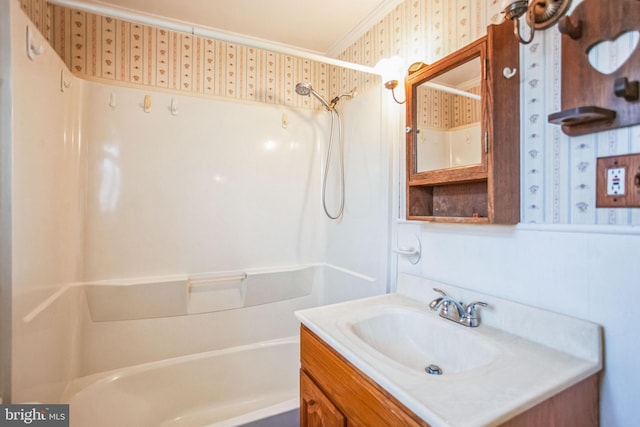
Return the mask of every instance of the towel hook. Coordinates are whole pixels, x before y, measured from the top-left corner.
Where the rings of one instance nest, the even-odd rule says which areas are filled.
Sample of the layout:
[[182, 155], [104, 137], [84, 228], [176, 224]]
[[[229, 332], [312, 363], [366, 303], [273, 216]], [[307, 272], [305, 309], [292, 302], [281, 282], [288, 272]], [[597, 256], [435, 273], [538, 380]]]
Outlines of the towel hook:
[[171, 115], [176, 116], [178, 115], [178, 111], [177, 102], [174, 97], [173, 99], [172, 97], [170, 106], [169, 108]]
[[391, 250], [395, 253], [408, 257], [411, 264], [416, 265], [420, 261], [421, 257], [422, 248], [420, 239], [418, 235], [416, 235], [416, 247], [398, 247]]
[[63, 68], [61, 71], [60, 82], [60, 88], [61, 92], [65, 92], [65, 89], [67, 89], [72, 85], [72, 81], [69, 79], [68, 81], [65, 77], [65, 73]]
[[505, 67], [503, 70], [503, 75], [506, 79], [510, 79], [514, 77], [515, 76], [517, 72], [517, 68], [514, 68], [512, 69], [508, 67]]
[[26, 45], [27, 55], [30, 60], [34, 60], [34, 57], [43, 54], [45, 49], [43, 45], [35, 46], [33, 40], [33, 35], [31, 27], [28, 24], [26, 27]]
[[143, 111], [146, 113], [150, 113], [151, 111], [151, 106], [152, 104], [151, 99], [151, 95], [146, 95], [144, 96], [143, 107]]

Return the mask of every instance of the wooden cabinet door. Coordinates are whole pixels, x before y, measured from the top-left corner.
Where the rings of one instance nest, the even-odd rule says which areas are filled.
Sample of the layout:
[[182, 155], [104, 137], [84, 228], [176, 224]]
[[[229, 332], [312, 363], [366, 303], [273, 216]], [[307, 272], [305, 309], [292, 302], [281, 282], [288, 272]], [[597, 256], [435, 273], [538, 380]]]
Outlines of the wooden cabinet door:
[[301, 402], [300, 407], [301, 427], [347, 427], [346, 419], [343, 415], [305, 373], [301, 369], [300, 376], [300, 396]]

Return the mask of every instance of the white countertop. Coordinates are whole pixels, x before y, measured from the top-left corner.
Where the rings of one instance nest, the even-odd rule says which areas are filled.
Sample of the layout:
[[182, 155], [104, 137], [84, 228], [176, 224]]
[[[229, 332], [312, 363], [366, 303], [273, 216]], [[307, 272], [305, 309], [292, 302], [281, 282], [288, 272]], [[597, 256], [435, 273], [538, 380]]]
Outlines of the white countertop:
[[[466, 302], [480, 300], [488, 302], [492, 308], [485, 313], [478, 328], [468, 328], [442, 319], [423, 302], [402, 294], [390, 294], [299, 311], [295, 314], [301, 322], [416, 414], [434, 427], [445, 426], [465, 427], [497, 425], [521, 413], [565, 389], [598, 372], [602, 366], [601, 329], [596, 324], [496, 298], [470, 292], [427, 280], [427, 287], [438, 286], [457, 298], [459, 294], [465, 294], [459, 298]], [[435, 316], [435, 321], [447, 322], [460, 331], [443, 339], [463, 339], [467, 333], [471, 342], [486, 342], [499, 351], [490, 363], [463, 372], [432, 376], [401, 364], [380, 353], [359, 338], [347, 325], [373, 317], [385, 311], [397, 309]], [[474, 348], [471, 344], [468, 352], [473, 357]], [[426, 279], [414, 278], [420, 282]]]

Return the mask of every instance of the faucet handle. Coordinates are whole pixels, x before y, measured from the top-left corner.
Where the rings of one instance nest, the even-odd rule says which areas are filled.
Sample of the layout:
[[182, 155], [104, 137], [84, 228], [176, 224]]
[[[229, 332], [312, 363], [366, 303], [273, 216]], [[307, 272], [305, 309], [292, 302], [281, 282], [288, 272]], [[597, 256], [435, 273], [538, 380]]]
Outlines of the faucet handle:
[[468, 317], [475, 317], [476, 315], [476, 308], [479, 306], [486, 307], [489, 305], [488, 304], [484, 302], [476, 301], [477, 302], [470, 303], [466, 306], [465, 310]]
[[443, 296], [447, 296], [447, 294], [442, 290], [438, 288], [433, 288], [434, 291], [441, 294]]
[[464, 318], [462, 318], [460, 322], [466, 326], [475, 327], [479, 326], [479, 320], [477, 316], [476, 309], [478, 306], [487, 307], [488, 305], [487, 303], [476, 301], [477, 302], [470, 303], [466, 306], [465, 311], [466, 312]]

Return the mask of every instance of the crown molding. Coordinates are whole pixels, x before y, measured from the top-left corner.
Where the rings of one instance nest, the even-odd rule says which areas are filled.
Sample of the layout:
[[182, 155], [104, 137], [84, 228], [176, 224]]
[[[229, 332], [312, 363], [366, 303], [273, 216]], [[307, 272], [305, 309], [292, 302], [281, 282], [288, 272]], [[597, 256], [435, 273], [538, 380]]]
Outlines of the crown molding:
[[326, 56], [336, 58], [347, 49], [350, 45], [354, 43], [364, 34], [393, 11], [398, 5], [403, 3], [406, 0], [385, 0], [365, 18], [352, 30], [348, 33], [342, 39], [337, 42], [326, 52]]

